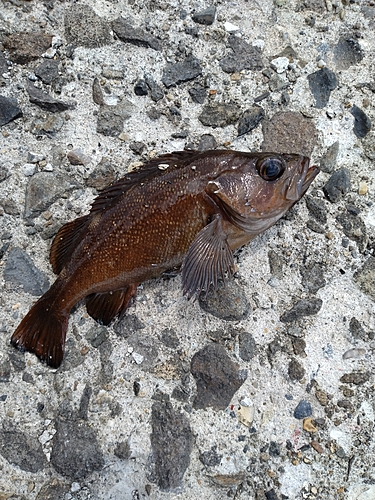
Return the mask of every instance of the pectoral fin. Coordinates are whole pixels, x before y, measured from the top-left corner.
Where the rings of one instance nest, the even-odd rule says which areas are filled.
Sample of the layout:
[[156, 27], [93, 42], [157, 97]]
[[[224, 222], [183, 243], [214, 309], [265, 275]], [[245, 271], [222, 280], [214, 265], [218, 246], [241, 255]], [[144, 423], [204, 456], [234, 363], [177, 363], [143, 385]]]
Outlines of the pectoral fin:
[[219, 280], [224, 280], [227, 275], [232, 275], [234, 268], [234, 264], [233, 255], [227, 241], [227, 237], [223, 229], [221, 216], [216, 216], [214, 220], [200, 231], [191, 245], [185, 257], [182, 267], [182, 273], [183, 293], [189, 297], [198, 296], [200, 292], [207, 291], [212, 284], [215, 290]]

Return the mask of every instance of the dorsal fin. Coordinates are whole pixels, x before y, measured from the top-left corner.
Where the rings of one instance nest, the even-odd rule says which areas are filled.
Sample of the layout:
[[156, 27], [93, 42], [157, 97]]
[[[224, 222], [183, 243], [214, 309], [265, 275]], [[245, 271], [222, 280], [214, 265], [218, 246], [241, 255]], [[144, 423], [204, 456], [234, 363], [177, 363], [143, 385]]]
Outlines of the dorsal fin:
[[86, 215], [70, 222], [61, 227], [54, 239], [50, 251], [50, 260], [54, 273], [59, 274], [70, 259], [72, 254], [82, 239], [83, 235], [86, 230], [90, 216]]
[[190, 162], [193, 158], [202, 153], [192, 150], [186, 150], [163, 155], [148, 161], [137, 170], [129, 173], [109, 187], [102, 191], [94, 201], [90, 210], [90, 214], [98, 212], [111, 207], [115, 204], [119, 197], [136, 185], [142, 182], [146, 182], [156, 177], [161, 176], [172, 169], [183, 167], [186, 163]]
[[134, 186], [164, 174], [168, 170], [182, 167], [200, 153], [192, 150], [188, 150], [162, 155], [147, 162], [138, 170], [129, 173], [109, 187], [102, 191], [94, 201], [89, 214], [66, 224], [60, 229], [53, 241], [50, 252], [50, 260], [53, 270], [56, 274], [60, 273], [70, 259], [73, 253], [85, 234], [90, 223], [94, 216], [100, 216], [100, 212], [111, 208], [118, 201], [120, 197]]

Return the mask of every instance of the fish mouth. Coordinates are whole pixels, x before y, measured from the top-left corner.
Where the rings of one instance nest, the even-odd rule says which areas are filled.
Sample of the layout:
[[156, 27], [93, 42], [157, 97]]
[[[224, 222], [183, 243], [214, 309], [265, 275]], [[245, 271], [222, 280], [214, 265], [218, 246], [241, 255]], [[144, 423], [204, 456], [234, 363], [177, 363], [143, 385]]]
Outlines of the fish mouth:
[[295, 202], [299, 200], [305, 193], [313, 181], [320, 171], [320, 169], [315, 165], [310, 167], [310, 161], [308, 157], [303, 157], [299, 168], [297, 167], [289, 180], [289, 185], [286, 191], [285, 195], [286, 199]]
[[320, 171], [320, 170], [319, 166], [313, 165], [307, 169], [306, 175], [302, 185], [302, 191], [301, 196], [306, 192], [308, 188]]

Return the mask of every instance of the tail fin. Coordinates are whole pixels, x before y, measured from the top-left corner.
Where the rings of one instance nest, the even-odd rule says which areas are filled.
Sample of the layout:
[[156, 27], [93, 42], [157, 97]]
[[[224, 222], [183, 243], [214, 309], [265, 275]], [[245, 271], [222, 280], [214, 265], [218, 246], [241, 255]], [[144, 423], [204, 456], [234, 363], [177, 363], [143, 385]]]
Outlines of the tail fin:
[[37, 355], [41, 361], [56, 369], [61, 363], [63, 358], [64, 352], [66, 333], [68, 325], [69, 313], [65, 312], [57, 311], [51, 307], [52, 300], [48, 292], [38, 300], [21, 322], [11, 338], [11, 344], [21, 351], [28, 351]]

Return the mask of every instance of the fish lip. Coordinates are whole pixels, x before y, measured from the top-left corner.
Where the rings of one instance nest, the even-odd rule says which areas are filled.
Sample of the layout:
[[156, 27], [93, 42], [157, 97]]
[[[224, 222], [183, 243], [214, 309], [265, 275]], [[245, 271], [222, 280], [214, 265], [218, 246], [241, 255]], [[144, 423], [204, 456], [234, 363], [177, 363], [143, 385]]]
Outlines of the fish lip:
[[[297, 166], [294, 170], [292, 175], [289, 179], [289, 185], [286, 191], [285, 195], [286, 199], [292, 201], [296, 202], [303, 196], [318, 173], [319, 173], [320, 169], [315, 165], [310, 167], [310, 159], [307, 157], [302, 157], [299, 163], [299, 167]], [[297, 182], [293, 182], [293, 177], [294, 179], [298, 178]]]
[[320, 171], [320, 170], [319, 166], [313, 165], [307, 169], [305, 177], [302, 186], [302, 192], [301, 196], [306, 192], [308, 188]]

